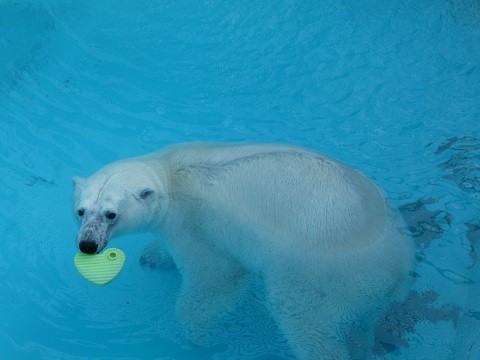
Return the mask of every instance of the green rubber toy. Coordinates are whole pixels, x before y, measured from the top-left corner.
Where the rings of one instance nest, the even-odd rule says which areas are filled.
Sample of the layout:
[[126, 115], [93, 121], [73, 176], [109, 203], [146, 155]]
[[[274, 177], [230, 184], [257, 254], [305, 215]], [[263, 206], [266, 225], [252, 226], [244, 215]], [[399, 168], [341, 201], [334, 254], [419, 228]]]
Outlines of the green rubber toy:
[[105, 285], [112, 281], [120, 272], [124, 265], [126, 258], [124, 252], [116, 248], [110, 248], [99, 254], [93, 254], [77, 253], [74, 259], [74, 264], [81, 275], [88, 281], [96, 285]]

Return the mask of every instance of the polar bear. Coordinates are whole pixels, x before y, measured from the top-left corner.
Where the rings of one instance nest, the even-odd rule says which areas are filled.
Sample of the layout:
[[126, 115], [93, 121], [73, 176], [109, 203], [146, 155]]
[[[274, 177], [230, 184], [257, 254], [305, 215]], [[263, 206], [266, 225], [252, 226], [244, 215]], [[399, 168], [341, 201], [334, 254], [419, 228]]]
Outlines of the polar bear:
[[167, 250], [182, 276], [182, 288], [176, 307], [177, 313], [187, 332], [194, 339], [206, 334], [213, 320], [226, 311], [240, 294], [248, 274], [255, 274], [263, 280], [268, 308], [289, 342], [298, 359], [348, 359], [365, 357], [372, 343], [375, 323], [386, 305], [404, 296], [414, 264], [412, 240], [400, 232], [401, 223], [396, 213], [388, 205], [380, 189], [357, 171], [325, 155], [296, 146], [265, 144], [186, 143], [174, 146], [140, 157], [118, 161], [106, 166], [87, 179], [75, 177], [73, 210], [80, 225], [77, 239], [81, 252], [97, 253], [103, 250], [110, 239], [124, 234], [145, 231], [158, 232]]

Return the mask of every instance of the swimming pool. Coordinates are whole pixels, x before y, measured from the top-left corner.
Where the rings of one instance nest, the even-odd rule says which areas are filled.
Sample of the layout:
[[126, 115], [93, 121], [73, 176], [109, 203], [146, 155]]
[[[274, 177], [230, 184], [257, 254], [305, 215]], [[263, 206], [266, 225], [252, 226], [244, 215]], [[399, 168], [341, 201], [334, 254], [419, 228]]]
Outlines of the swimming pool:
[[[87, 176], [112, 160], [139, 155], [175, 143], [194, 140], [279, 142], [301, 145], [328, 154], [365, 173], [383, 187], [406, 220], [417, 246], [416, 278], [406, 302], [392, 306], [378, 328], [373, 358], [400, 359], [480, 359], [480, 267], [477, 256], [480, 238], [480, 60], [480, 4], [474, 1], [440, 2], [324, 1], [233, 4], [220, 1], [142, 2], [4, 1], [0, 2], [0, 272], [2, 278], [0, 348], [4, 359], [286, 359], [292, 356], [286, 342], [255, 295], [255, 283], [250, 284], [250, 292], [216, 329], [210, 346], [195, 346], [184, 337], [173, 312], [180, 279], [176, 271], [144, 269], [137, 260], [152, 235], [127, 236], [112, 243], [127, 252], [127, 263], [119, 278], [104, 288], [87, 284], [74, 269], [76, 227], [71, 214], [72, 175]], [[393, 318], [399, 320], [394, 332], [386, 331]]]

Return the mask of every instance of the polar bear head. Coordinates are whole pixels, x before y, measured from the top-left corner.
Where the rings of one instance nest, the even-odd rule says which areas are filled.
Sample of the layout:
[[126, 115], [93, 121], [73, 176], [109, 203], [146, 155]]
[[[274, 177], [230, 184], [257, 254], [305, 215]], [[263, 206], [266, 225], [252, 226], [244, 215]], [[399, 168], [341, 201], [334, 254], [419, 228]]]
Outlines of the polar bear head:
[[109, 165], [88, 178], [73, 177], [74, 189], [73, 211], [80, 227], [77, 239], [78, 246], [82, 252], [92, 254], [103, 250], [111, 238], [134, 232], [141, 232], [153, 230], [161, 221], [168, 205], [168, 199], [163, 184], [149, 167], [144, 164], [134, 161], [123, 161]]

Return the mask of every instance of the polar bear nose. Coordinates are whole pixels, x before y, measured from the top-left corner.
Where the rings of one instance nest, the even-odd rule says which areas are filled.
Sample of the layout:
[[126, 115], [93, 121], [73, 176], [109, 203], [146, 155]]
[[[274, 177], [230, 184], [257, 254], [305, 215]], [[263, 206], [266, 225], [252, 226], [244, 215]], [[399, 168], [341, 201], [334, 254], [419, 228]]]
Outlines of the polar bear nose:
[[94, 242], [90, 241], [83, 241], [79, 243], [79, 248], [81, 252], [88, 254], [94, 254], [97, 250], [98, 249], [98, 245]]

